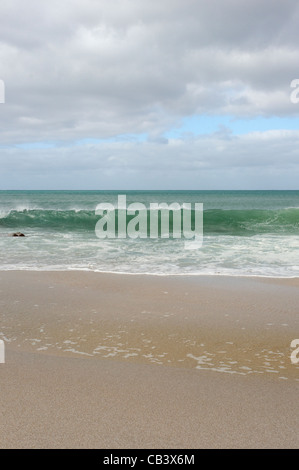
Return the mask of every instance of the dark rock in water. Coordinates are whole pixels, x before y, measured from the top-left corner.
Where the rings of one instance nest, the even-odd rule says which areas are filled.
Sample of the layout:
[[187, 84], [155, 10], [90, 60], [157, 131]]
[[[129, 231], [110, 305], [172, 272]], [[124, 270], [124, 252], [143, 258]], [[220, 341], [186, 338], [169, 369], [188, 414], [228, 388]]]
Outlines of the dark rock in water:
[[20, 232], [16, 232], [11, 235], [14, 237], [24, 237], [26, 236], [22, 233]]

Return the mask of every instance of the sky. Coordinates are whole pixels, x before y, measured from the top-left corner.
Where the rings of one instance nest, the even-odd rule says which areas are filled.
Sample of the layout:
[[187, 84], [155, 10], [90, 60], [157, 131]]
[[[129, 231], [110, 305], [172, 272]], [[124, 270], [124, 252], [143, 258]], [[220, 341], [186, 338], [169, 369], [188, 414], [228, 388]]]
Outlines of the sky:
[[299, 82], [292, 82], [299, 78], [299, 2], [294, 0], [102, 0], [0, 0], [0, 78], [5, 87], [3, 104], [0, 97], [0, 189], [203, 189], [299, 189]]

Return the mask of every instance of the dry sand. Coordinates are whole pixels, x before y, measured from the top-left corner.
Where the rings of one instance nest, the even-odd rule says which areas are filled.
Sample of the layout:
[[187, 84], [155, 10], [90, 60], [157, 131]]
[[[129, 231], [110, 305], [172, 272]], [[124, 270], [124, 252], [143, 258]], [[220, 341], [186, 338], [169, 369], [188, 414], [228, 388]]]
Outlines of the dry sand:
[[299, 337], [299, 279], [284, 280], [218, 277], [171, 277], [116, 275], [82, 272], [0, 272], [0, 339], [5, 339], [6, 363], [0, 365], [0, 448], [186, 448], [298, 448], [299, 440], [297, 431], [298, 419], [299, 365], [290, 364], [291, 340]]

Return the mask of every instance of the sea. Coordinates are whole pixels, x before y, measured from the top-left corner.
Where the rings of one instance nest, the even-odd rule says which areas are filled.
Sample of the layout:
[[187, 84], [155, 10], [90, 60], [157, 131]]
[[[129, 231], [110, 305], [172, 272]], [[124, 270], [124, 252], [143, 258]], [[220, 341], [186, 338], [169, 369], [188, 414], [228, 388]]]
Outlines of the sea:
[[[116, 273], [163, 275], [214, 275], [280, 277], [287, 278], [299, 276], [299, 191], [247, 191], [243, 190], [229, 191], [127, 191], [123, 190], [103, 191], [0, 191], [0, 270], [35, 270], [48, 271], [75, 270]], [[119, 195], [126, 196], [127, 204], [142, 203], [148, 211], [152, 203], [181, 204], [191, 204], [191, 222], [194, 229], [194, 218], [195, 204], [203, 204], [203, 234], [202, 245], [196, 249], [186, 249], [183, 233], [181, 238], [173, 238], [170, 226], [169, 238], [162, 237], [162, 231], [157, 238], [151, 238], [148, 233], [136, 238], [129, 237], [123, 238], [116, 237], [98, 238], [96, 231], [96, 226], [101, 217], [95, 210], [99, 204], [108, 203], [117, 208]], [[23, 232], [25, 237], [8, 236], [15, 232]], [[127, 215], [128, 221], [135, 217]]]

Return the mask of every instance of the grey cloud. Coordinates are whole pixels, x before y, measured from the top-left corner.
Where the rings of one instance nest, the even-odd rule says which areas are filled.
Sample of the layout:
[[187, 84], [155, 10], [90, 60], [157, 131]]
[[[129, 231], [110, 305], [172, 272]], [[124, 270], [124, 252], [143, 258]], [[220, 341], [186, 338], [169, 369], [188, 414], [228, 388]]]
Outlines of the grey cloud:
[[127, 133], [149, 132], [160, 135], [183, 116], [197, 113], [230, 114], [241, 116], [298, 114], [298, 109], [291, 104], [289, 98], [289, 83], [296, 76], [299, 52], [296, 40], [298, 17], [298, 3], [294, 0], [279, 1], [267, 0], [245, 2], [238, 0], [215, 1], [175, 0], [156, 1], [119, 0], [112, 2], [87, 0], [83, 2], [77, 0], [44, 2], [30, 0], [25, 4], [19, 0], [11, 0], [0, 5], [0, 55], [2, 76], [6, 84], [6, 104], [1, 108], [0, 119], [3, 143], [24, 142], [43, 140], [64, 141], [92, 137], [102, 138]]
[[[285, 187], [292, 186], [299, 171], [297, 163], [298, 134], [294, 132], [259, 133], [236, 137], [226, 127], [209, 136], [185, 136], [185, 140], [165, 139], [164, 132], [179, 126], [182, 118], [196, 114], [227, 115], [235, 117], [276, 116], [298, 116], [299, 107], [290, 102], [290, 81], [298, 76], [299, 51], [298, 40], [299, 9], [297, 0], [243, 0], [116, 0], [109, 2], [102, 0], [54, 0], [50, 2], [11, 0], [0, 3], [0, 76], [6, 83], [6, 103], [0, 106], [1, 141], [0, 162], [2, 181], [16, 187], [45, 187], [121, 187], [122, 183], [128, 187], [182, 187], [205, 188], [210, 185], [233, 187], [249, 182], [253, 188], [267, 179], [269, 186]], [[73, 145], [77, 141], [88, 138], [101, 139], [120, 136], [125, 134], [147, 134], [147, 141], [138, 143], [125, 142]], [[14, 147], [17, 143], [52, 141], [56, 147], [26, 150]], [[259, 176], [254, 178], [255, 169], [259, 167]]]
[[[248, 175], [256, 173], [256, 179], [251, 182], [253, 187], [274, 187], [287, 188], [294, 185], [299, 175], [298, 149], [299, 145], [299, 131], [279, 131], [257, 132], [240, 136], [231, 135], [228, 129], [224, 128], [215, 134], [191, 138], [187, 141], [170, 140], [164, 146], [159, 142], [128, 143], [120, 142], [116, 143], [92, 144], [69, 147], [58, 147], [54, 149], [36, 149], [26, 150], [14, 148], [2, 149], [0, 156], [0, 165], [2, 172], [7, 178], [3, 178], [1, 190], [6, 188], [2, 185], [7, 181], [13, 182], [12, 187], [18, 182], [21, 174], [23, 179], [23, 188], [32, 181], [36, 190], [42, 188], [45, 179], [52, 182], [51, 189], [67, 188], [68, 180], [70, 187], [85, 188], [129, 188], [134, 181], [134, 188], [175, 187], [179, 189], [210, 189], [211, 182], [216, 178], [219, 187], [229, 184], [228, 188], [235, 189], [248, 186]], [[236, 181], [231, 180], [232, 173], [236, 176]], [[65, 182], [65, 187], [60, 180]]]

